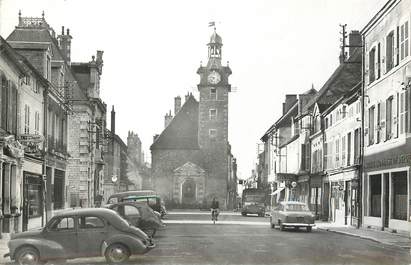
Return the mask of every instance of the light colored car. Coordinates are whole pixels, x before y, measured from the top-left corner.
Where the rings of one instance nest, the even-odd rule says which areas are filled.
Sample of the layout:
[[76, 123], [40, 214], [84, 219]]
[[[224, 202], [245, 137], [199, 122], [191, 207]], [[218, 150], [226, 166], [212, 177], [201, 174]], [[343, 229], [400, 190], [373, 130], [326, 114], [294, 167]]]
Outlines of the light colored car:
[[10, 256], [11, 260], [15, 260], [18, 265], [29, 264], [36, 265], [45, 263], [52, 260], [57, 260], [59, 264], [64, 263], [62, 260], [85, 257], [105, 256], [108, 263], [119, 263], [127, 261], [130, 255], [137, 254], [144, 254], [150, 250], [155, 246], [147, 235], [139, 229], [128, 224], [129, 223], [113, 210], [98, 208], [85, 208], [65, 211], [56, 215], [41, 229], [14, 234], [12, 234], [11, 239], [8, 243], [9, 251], [5, 256]]
[[313, 226], [315, 226], [314, 221], [314, 215], [311, 213], [307, 204], [300, 202], [289, 201], [287, 202], [281, 202], [275, 207], [273, 209], [271, 213], [270, 222], [271, 228], [275, 228], [275, 224], [279, 226], [282, 232], [286, 227], [292, 227], [296, 228], [301, 227], [305, 227], [309, 233], [311, 231]]

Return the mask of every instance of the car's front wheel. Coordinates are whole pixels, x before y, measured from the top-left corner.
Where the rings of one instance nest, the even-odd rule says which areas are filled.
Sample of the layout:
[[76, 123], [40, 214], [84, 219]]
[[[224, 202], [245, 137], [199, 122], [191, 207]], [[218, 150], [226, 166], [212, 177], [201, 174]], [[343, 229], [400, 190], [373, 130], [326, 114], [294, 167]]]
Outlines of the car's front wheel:
[[155, 228], [152, 228], [148, 229], [144, 230], [144, 231], [149, 237], [153, 238], [156, 233], [156, 229]]
[[284, 226], [279, 219], [278, 224], [279, 222], [280, 231], [283, 231], [284, 230]]
[[17, 250], [17, 251], [15, 255], [15, 260], [17, 264], [22, 265], [38, 265], [46, 263], [42, 261], [41, 262], [39, 252], [33, 247], [29, 246], [25, 246]]
[[129, 249], [125, 246], [122, 244], [116, 243], [109, 246], [108, 247], [105, 252], [105, 257], [107, 262], [111, 264], [116, 264], [126, 262], [129, 258], [131, 254], [130, 253]]

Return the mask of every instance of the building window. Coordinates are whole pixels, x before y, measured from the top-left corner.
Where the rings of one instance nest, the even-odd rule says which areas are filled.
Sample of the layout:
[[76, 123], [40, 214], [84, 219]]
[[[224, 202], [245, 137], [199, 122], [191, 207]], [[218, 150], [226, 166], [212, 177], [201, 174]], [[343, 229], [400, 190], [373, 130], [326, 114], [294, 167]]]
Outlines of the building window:
[[354, 164], [358, 165], [360, 161], [360, 139], [361, 135], [360, 133], [360, 129], [356, 129], [354, 132]]
[[336, 139], [335, 144], [335, 167], [333, 168], [338, 168], [340, 164], [339, 161], [340, 163], [340, 139]]
[[41, 177], [39, 176], [29, 175], [25, 175], [26, 182], [27, 186], [27, 199], [29, 207], [28, 208], [28, 216], [29, 218], [33, 217], [37, 217], [41, 216], [43, 207], [42, 194], [42, 184]]
[[37, 110], [35, 113], [35, 123], [34, 134], [38, 135], [40, 130], [39, 127], [40, 129], [40, 114]]
[[377, 105], [377, 126], [376, 130], [377, 128], [376, 135], [376, 143], [378, 144], [380, 142], [381, 130], [381, 105], [379, 102]]
[[403, 92], [400, 97], [400, 110], [399, 119], [400, 125], [399, 123], [400, 133], [402, 134], [406, 132], [410, 132], [409, 126], [410, 121], [408, 119], [408, 114], [410, 106], [410, 93], [408, 89], [407, 91]]
[[325, 141], [324, 146], [324, 164], [323, 162], [324, 169], [327, 169], [328, 167], [328, 145]]
[[341, 140], [341, 161], [342, 159], [341, 163], [341, 166], [345, 166], [346, 164], [346, 136], [343, 136]]
[[33, 81], [33, 92], [38, 94], [40, 92], [39, 89], [39, 82], [35, 81], [34, 83]]
[[209, 132], [209, 137], [212, 138], [216, 138], [217, 134], [217, 130], [215, 129], [210, 129]]
[[371, 83], [375, 81], [375, 48], [373, 48], [369, 53], [369, 83]]
[[376, 72], [377, 70], [377, 78], [378, 80], [381, 76], [381, 43], [378, 43], [377, 48], [377, 64], [376, 68], [377, 66]]
[[24, 132], [25, 134], [29, 134], [30, 132], [30, 107], [27, 105], [26, 104], [24, 110], [25, 108], [24, 121]]
[[216, 120], [217, 118], [217, 110], [215, 109], [210, 109], [209, 112], [209, 119], [212, 120]]
[[334, 115], [330, 114], [329, 124], [330, 128], [333, 124], [333, 116]]
[[350, 166], [351, 165], [351, 161], [352, 147], [352, 136], [351, 132], [347, 134], [347, 166]]
[[370, 216], [377, 217], [381, 217], [381, 176], [382, 175], [379, 174], [375, 175], [370, 175], [369, 179], [370, 197]]
[[391, 139], [393, 134], [392, 129], [392, 115], [393, 107], [392, 103], [393, 101], [393, 97], [391, 97], [386, 100], [386, 140], [387, 140]]
[[217, 93], [216, 88], [211, 88], [210, 91], [210, 100], [217, 100]]
[[400, 59], [402, 60], [408, 56], [409, 54], [409, 30], [408, 21], [401, 25], [400, 34]]
[[394, 41], [394, 31], [391, 31], [388, 35], [386, 39], [386, 72], [389, 72], [394, 66], [394, 54], [395, 50]]
[[375, 123], [374, 116], [374, 112], [375, 108], [373, 105], [369, 110], [369, 126], [368, 124], [369, 132], [369, 145], [375, 144], [374, 143], [374, 133], [375, 129], [374, 125]]
[[329, 122], [327, 117], [325, 120], [325, 129], [328, 129], [329, 125]]
[[408, 209], [407, 200], [407, 186], [408, 188], [407, 181], [407, 171], [403, 171], [401, 172], [393, 172], [392, 175], [393, 197], [393, 217], [394, 219], [403, 220], [407, 220], [407, 207]]

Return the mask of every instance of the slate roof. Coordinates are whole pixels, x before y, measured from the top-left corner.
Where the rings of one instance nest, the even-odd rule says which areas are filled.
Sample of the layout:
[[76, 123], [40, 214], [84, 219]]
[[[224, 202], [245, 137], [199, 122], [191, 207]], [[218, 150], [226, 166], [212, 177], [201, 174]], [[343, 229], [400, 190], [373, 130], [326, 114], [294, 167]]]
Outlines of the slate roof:
[[[8, 37], [7, 40], [14, 48], [19, 49], [29, 49], [33, 47], [40, 48], [46, 44], [51, 44], [52, 56], [52, 61], [64, 61], [69, 72], [66, 74], [68, 82], [72, 84], [70, 91], [71, 99], [78, 100], [88, 100], [88, 95], [87, 97], [86, 91], [84, 91], [79, 87], [82, 83], [77, 77], [69, 65], [68, 65], [66, 60], [60, 49], [56, 38], [51, 35], [49, 29], [45, 28], [32, 28], [16, 27], [13, 31]], [[33, 42], [41, 43], [33, 46]], [[73, 84], [73, 82], [77, 82], [79, 86]]]
[[356, 85], [361, 81], [361, 76], [362, 72], [361, 69], [362, 53], [360, 48], [357, 48], [349, 59], [346, 63], [341, 63], [330, 77], [323, 86], [313, 98], [303, 107], [303, 113], [308, 111], [309, 109], [313, 107], [316, 102], [326, 104], [331, 103], [352, 89]]
[[191, 94], [185, 103], [177, 114], [170, 123], [157, 138], [150, 148], [152, 150], [174, 149], [185, 150], [194, 150], [199, 149], [198, 140], [198, 134], [199, 104], [197, 100], [196, 100]]

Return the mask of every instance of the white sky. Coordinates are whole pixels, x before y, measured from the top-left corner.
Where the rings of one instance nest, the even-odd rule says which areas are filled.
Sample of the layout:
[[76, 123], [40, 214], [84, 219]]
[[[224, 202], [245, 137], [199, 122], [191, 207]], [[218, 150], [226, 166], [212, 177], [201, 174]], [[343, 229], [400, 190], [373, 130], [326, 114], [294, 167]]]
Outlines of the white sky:
[[338, 65], [339, 45], [339, 23], [347, 23], [349, 30], [362, 29], [387, 0], [221, 0], [196, 1], [192, 0], [33, 0], [0, 0], [0, 33], [5, 39], [18, 23], [18, 10], [22, 10], [22, 16], [40, 16], [44, 9], [47, 22], [59, 33], [62, 25], [69, 29], [72, 36], [72, 61], [89, 61], [96, 50], [104, 50], [104, 64], [101, 88], [102, 99], [107, 103], [109, 112], [114, 103], [116, 111], [116, 132], [126, 141], [128, 129], [137, 132], [143, 143], [146, 158], [150, 159], [149, 149], [153, 135], [162, 132], [165, 113], [174, 108], [174, 97], [179, 95], [183, 98], [188, 91], [197, 94], [196, 84], [200, 81], [196, 71], [201, 61], [207, 62], [207, 43], [213, 29], [207, 27], [209, 21], [217, 21], [217, 31], [223, 38], [223, 61], [229, 61], [233, 72], [230, 81], [237, 91], [231, 94], [229, 105], [229, 139], [239, 164], [239, 178], [249, 177], [257, 159], [257, 144], [264, 133], [281, 115], [282, 103], [286, 94], [302, 93], [310, 88], [312, 83], [318, 91]]

